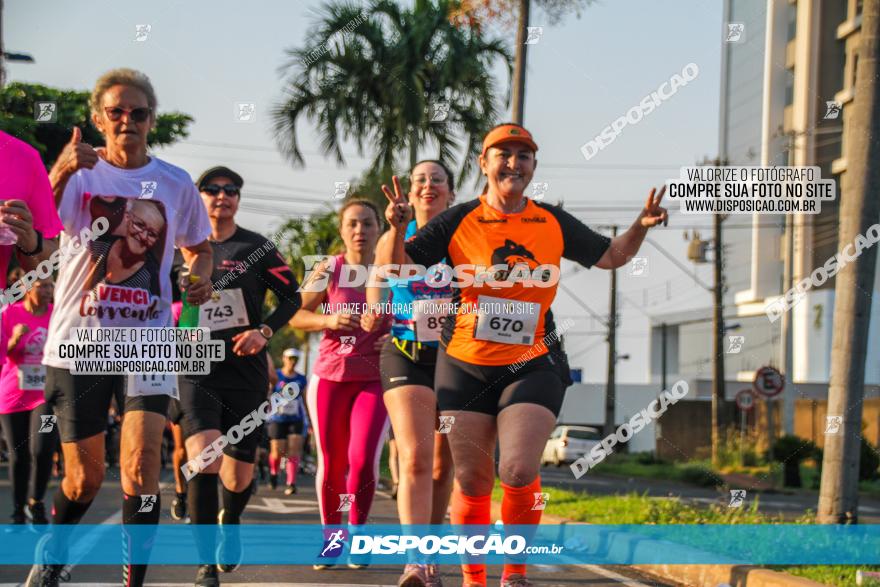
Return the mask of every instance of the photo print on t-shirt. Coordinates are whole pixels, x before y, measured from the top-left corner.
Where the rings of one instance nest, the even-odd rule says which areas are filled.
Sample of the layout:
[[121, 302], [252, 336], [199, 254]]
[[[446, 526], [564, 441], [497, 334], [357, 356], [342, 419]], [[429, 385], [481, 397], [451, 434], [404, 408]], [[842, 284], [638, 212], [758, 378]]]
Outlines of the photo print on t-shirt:
[[88, 273], [83, 285], [84, 296], [90, 297], [89, 302], [107, 308], [128, 308], [134, 315], [141, 314], [147, 320], [159, 311], [159, 303], [162, 295], [160, 273], [161, 261], [163, 257], [168, 223], [164, 205], [160, 200], [132, 197], [95, 195], [88, 200], [89, 223], [102, 216], [109, 222], [109, 230], [88, 244], [90, 261], [88, 267]]

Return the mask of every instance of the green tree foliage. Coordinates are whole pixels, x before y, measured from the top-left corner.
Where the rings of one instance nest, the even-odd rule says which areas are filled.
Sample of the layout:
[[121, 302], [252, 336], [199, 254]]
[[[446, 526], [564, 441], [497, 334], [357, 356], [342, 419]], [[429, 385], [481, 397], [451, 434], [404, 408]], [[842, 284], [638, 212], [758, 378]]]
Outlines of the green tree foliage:
[[[62, 90], [38, 84], [30, 84], [15, 82], [0, 89], [0, 129], [15, 136], [33, 146], [39, 151], [47, 167], [51, 167], [63, 147], [70, 139], [71, 129], [78, 125], [83, 133], [83, 141], [96, 147], [104, 144], [103, 137], [90, 123], [89, 91]], [[155, 127], [148, 137], [149, 144], [154, 147], [171, 144], [188, 136], [188, 126], [194, 119], [189, 115], [178, 112], [158, 114]], [[36, 102], [55, 102], [57, 118], [55, 122], [37, 122], [35, 118]]]
[[408, 154], [412, 163], [427, 144], [435, 144], [438, 150], [431, 155], [451, 162], [462, 158], [461, 180], [473, 169], [484, 133], [497, 122], [499, 99], [503, 94], [491, 76], [492, 63], [500, 59], [510, 72], [511, 58], [502, 41], [485, 39], [479, 30], [454, 25], [449, 16], [455, 4], [448, 0], [416, 0], [411, 10], [388, 0], [373, 0], [366, 9], [347, 1], [332, 1], [323, 6], [308, 45], [287, 51], [291, 59], [284, 69], [287, 99], [273, 110], [276, 138], [283, 153], [295, 164], [303, 163], [297, 135], [297, 123], [303, 116], [315, 124], [321, 136], [323, 149], [343, 165], [342, 142], [353, 141], [361, 154], [368, 150], [374, 157], [371, 168], [393, 169], [397, 155]]
[[[338, 228], [337, 212], [331, 210], [316, 212], [305, 218], [290, 218], [278, 229], [277, 234], [281, 235], [277, 242], [278, 249], [293, 271], [298, 282], [302, 283], [307, 269], [311, 269], [314, 263], [304, 263], [310, 256], [334, 255], [342, 251], [342, 243]], [[273, 336], [269, 346], [270, 354], [279, 362], [282, 349], [290, 347], [306, 348], [308, 341], [308, 333], [297, 331], [287, 326]]]

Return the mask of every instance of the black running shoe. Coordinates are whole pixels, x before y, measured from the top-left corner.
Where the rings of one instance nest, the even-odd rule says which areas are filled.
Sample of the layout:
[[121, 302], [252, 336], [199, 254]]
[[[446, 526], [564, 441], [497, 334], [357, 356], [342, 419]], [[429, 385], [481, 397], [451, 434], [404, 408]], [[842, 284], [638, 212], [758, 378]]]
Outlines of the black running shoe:
[[296, 484], [288, 484], [284, 492], [285, 495], [293, 495], [297, 493], [297, 489], [295, 485]]
[[45, 525], [49, 523], [49, 521], [46, 515], [46, 511], [43, 502], [37, 501], [27, 506], [26, 513], [33, 525]]
[[27, 518], [23, 507], [18, 506], [14, 508], [13, 512], [10, 517], [12, 525], [21, 525], [26, 524]]
[[217, 568], [215, 565], [206, 564], [199, 566], [196, 578], [194, 584], [195, 587], [218, 587], [220, 584]]
[[70, 581], [70, 576], [64, 565], [33, 565], [29, 574], [24, 584], [25, 587], [57, 587], [61, 581], [66, 582]]
[[242, 547], [240, 537], [240, 520], [232, 520], [229, 516], [225, 515], [225, 509], [221, 509], [218, 515], [218, 523], [220, 531], [220, 541], [217, 548], [218, 570], [225, 573], [233, 572], [240, 566], [242, 557]]
[[182, 520], [186, 518], [187, 512], [187, 497], [185, 493], [177, 493], [175, 498], [172, 500], [170, 512], [172, 519], [177, 520]]
[[47, 547], [53, 536], [47, 534], [40, 539], [36, 547], [35, 560], [41, 562], [33, 565], [24, 583], [24, 587], [57, 587], [60, 581], [66, 582], [70, 581], [70, 575], [64, 564], [51, 564], [51, 558], [47, 551]]

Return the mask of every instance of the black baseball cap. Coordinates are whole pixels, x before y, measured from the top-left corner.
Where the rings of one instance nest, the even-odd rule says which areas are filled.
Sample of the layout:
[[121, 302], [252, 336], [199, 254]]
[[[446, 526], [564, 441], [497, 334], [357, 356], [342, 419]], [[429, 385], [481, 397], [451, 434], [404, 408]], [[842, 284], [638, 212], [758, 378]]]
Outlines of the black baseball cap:
[[239, 188], [243, 188], [243, 180], [241, 176], [227, 167], [223, 166], [215, 166], [203, 172], [196, 182], [196, 186], [200, 189], [207, 184], [213, 179], [217, 177], [227, 177]]

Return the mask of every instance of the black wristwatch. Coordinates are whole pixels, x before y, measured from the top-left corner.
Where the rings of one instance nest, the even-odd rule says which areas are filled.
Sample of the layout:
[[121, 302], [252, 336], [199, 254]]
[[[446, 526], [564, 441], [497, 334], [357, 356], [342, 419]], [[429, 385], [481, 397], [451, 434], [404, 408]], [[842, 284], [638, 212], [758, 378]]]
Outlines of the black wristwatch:
[[33, 229], [37, 237], [37, 242], [35, 248], [31, 251], [25, 251], [18, 245], [16, 245], [23, 255], [28, 256], [33, 256], [42, 252], [43, 250], [43, 235], [39, 230]]
[[265, 324], [260, 324], [257, 329], [258, 331], [267, 341], [270, 340], [274, 333], [272, 328]]

